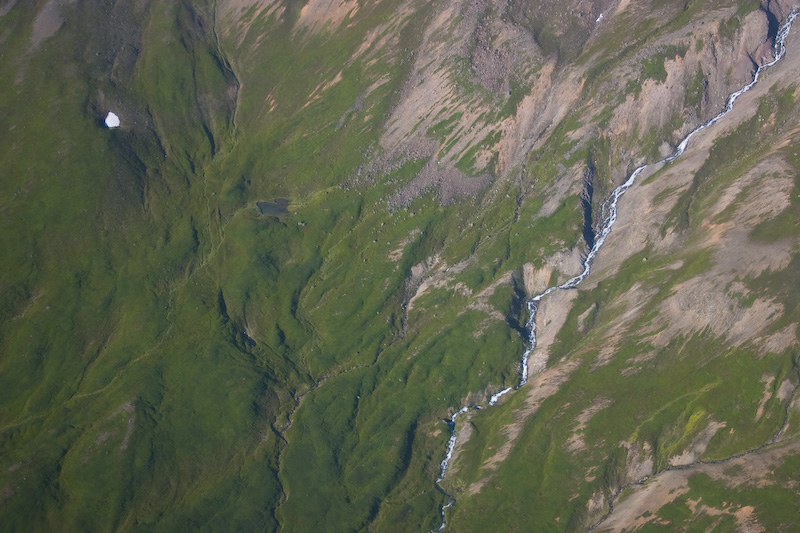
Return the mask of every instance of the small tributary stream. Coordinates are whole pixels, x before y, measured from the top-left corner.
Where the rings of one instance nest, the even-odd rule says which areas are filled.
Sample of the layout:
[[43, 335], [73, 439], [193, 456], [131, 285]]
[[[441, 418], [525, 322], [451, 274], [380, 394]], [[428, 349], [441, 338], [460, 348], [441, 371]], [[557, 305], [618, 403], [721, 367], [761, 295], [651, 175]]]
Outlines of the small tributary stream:
[[[537, 332], [536, 317], [539, 305], [543, 298], [552, 292], [576, 288], [589, 274], [595, 257], [603, 246], [617, 219], [617, 205], [620, 198], [635, 182], [638, 176], [648, 168], [658, 169], [676, 160], [683, 155], [692, 137], [701, 131], [714, 125], [732, 110], [735, 102], [741, 95], [750, 90], [757, 84], [763, 71], [778, 63], [786, 54], [785, 41], [788, 36], [794, 21], [800, 13], [797, 9], [791, 12], [775, 37], [773, 48], [774, 59], [758, 67], [751, 82], [728, 96], [724, 110], [686, 135], [671, 155], [660, 161], [637, 167], [623, 184], [614, 189], [606, 203], [601, 229], [583, 263], [583, 269], [581, 273], [559, 285], [552, 286], [527, 301], [529, 316], [526, 326], [528, 333], [527, 347], [521, 357], [521, 366], [519, 383], [515, 386], [501, 390], [491, 396], [487, 407], [493, 406], [505, 395], [519, 389], [528, 382], [528, 360], [537, 343]], [[436, 532], [442, 531], [446, 526], [445, 511], [456, 503], [455, 498], [444, 490], [441, 486], [449, 468], [457, 441], [456, 419], [471, 410], [481, 410], [484, 406], [472, 404], [461, 408], [446, 421], [451, 432], [444, 458], [441, 463], [439, 476], [435, 482], [435, 488], [448, 497], [448, 502], [440, 508], [442, 523]]]

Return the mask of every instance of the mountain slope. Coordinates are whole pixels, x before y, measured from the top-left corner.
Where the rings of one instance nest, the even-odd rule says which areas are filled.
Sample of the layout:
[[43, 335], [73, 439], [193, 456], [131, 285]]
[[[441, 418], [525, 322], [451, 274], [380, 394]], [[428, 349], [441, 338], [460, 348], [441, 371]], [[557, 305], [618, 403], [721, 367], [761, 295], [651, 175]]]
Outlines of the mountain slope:
[[[10, 529], [246, 529], [407, 531], [439, 528], [443, 503], [451, 530], [666, 527], [788, 527], [797, 501], [796, 478], [797, 220], [797, 28], [787, 38], [788, 55], [722, 121], [694, 137], [682, 159], [648, 174], [620, 200], [618, 222], [580, 289], [551, 294], [542, 301], [530, 382], [491, 408], [472, 412], [457, 421], [458, 445], [440, 492], [434, 485], [450, 434], [445, 418], [516, 383], [527, 336], [525, 299], [576, 274], [602, 220], [606, 197], [638, 165], [663, 159], [687, 133], [722, 110], [728, 94], [750, 81], [757, 65], [769, 60], [777, 30], [796, 2], [653, 2], [399, 1], [260, 0], [6, 3], [0, 5], [0, 89], [2, 258], [0, 346], [0, 516]], [[121, 116], [122, 128], [108, 131], [101, 122], [109, 110]]]

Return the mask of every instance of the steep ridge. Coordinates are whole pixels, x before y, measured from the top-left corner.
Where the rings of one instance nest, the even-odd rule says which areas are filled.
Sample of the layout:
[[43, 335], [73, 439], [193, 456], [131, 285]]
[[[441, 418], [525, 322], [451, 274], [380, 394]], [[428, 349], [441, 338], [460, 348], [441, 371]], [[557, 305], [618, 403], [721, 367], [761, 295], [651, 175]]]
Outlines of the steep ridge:
[[[556, 358], [557, 361], [545, 376], [550, 375], [550, 380], [566, 387], [564, 380], [557, 381], [556, 373], [560, 368], [566, 369], [572, 364], [572, 369], [567, 372], [574, 372], [576, 367], [591, 362], [591, 372], [596, 374], [591, 379], [602, 382], [603, 378], [597, 374], [603, 374], [608, 384], [614, 383], [624, 391], [626, 386], [620, 384], [627, 380], [652, 380], [654, 378], [641, 376], [643, 372], [646, 376], [653, 363], [659, 364], [663, 372], [670, 368], [668, 361], [671, 357], [668, 354], [677, 347], [680, 354], [681, 344], [669, 344], [667, 347], [655, 343], [655, 346], [648, 344], [647, 339], [670, 321], [679, 321], [675, 315], [663, 320], [655, 318], [652, 310], [649, 317], [643, 309], [653, 309], [653, 304], [647, 302], [660, 292], [646, 287], [641, 281], [633, 284], [632, 288], [626, 293], [624, 291], [617, 299], [606, 296], [601, 300], [593, 302], [592, 299], [597, 298], [600, 289], [600, 294], [607, 294], [608, 288], [601, 287], [620, 275], [619, 268], [636, 268], [639, 272], [653, 272], [649, 275], [657, 278], [670, 270], [675, 272], [685, 271], [683, 265], [686, 264], [686, 258], [675, 263], [674, 255], [671, 263], [669, 259], [670, 255], [679, 253], [679, 246], [686, 242], [675, 230], [670, 228], [669, 217], [663, 227], [663, 207], [656, 208], [655, 205], [650, 205], [654, 196], [659, 198], [656, 192], [660, 190], [674, 195], [674, 185], [679, 181], [675, 179], [678, 176], [691, 176], [686, 167], [696, 169], [708, 157], [708, 147], [712, 138], [721, 139], [716, 142], [722, 147], [729, 144], [744, 135], [745, 128], [752, 128], [752, 123], [765, 120], [762, 118], [765, 114], [774, 116], [779, 112], [774, 99], [777, 94], [787, 94], [780, 92], [785, 90], [786, 84], [789, 84], [789, 95], [794, 89], [792, 87], [793, 72], [795, 72], [794, 60], [779, 69], [777, 66], [774, 72], [778, 72], [770, 76], [767, 86], [773, 88], [770, 90], [760, 88], [755, 97], [748, 97], [744, 103], [741, 103], [741, 112], [729, 121], [729, 127], [722, 126], [715, 137], [713, 134], [705, 135], [705, 139], [697, 140], [697, 148], [691, 155], [687, 155], [687, 164], [677, 165], [671, 172], [663, 168], [654, 174], [650, 173], [642, 177], [645, 178], [646, 188], [649, 191], [635, 194], [635, 197], [626, 201], [635, 210], [623, 218], [622, 230], [613, 240], [617, 244], [613, 245], [607, 260], [599, 262], [598, 267], [602, 271], [597, 278], [604, 281], [592, 283], [586, 290], [593, 294], [588, 298], [578, 296], [578, 299], [560, 300], [558, 305], [566, 306], [563, 311], [556, 311], [556, 315], [566, 314], [569, 311], [569, 317], [564, 317], [567, 321], [566, 327], [558, 335], [560, 344], [567, 344], [568, 348], [558, 347], [558, 342], [554, 347], [551, 345], [548, 350], [551, 354], [555, 351], [559, 357], [572, 353], [573, 354], [568, 360], [566, 356], [560, 359]], [[518, 489], [510, 491], [507, 487], [516, 485], [519, 486], [521, 482], [513, 476], [509, 477], [512, 471], [501, 466], [498, 472], [495, 460], [492, 457], [500, 454], [496, 451], [490, 452], [492, 448], [501, 448], [500, 443], [504, 443], [502, 449], [506, 449], [504, 456], [513, 470], [513, 465], [518, 465], [520, 461], [525, 461], [519, 453], [515, 453], [513, 450], [525, 447], [530, 450], [531, 442], [520, 442], [508, 449], [505, 447], [513, 441], [513, 437], [520, 434], [520, 431], [530, 431], [533, 428], [551, 424], [547, 419], [548, 416], [557, 419], [563, 417], [571, 402], [580, 402], [579, 405], [587, 405], [580, 397], [588, 393], [582, 392], [577, 395], [573, 385], [571, 394], [562, 391], [550, 391], [550, 395], [556, 395], [549, 401], [557, 403], [555, 405], [539, 403], [537, 409], [540, 409], [538, 413], [535, 410], [532, 412], [522, 408], [521, 401], [515, 402], [516, 406], [512, 407], [514, 413], [526, 413], [525, 417], [536, 417], [528, 422], [523, 430], [515, 429], [520, 422], [517, 416], [514, 419], [515, 423], [509, 424], [508, 411], [504, 415], [503, 412], [494, 416], [499, 416], [506, 420], [496, 431], [500, 439], [494, 438], [494, 445], [483, 451], [483, 465], [476, 470], [483, 473], [477, 478], [471, 477], [480, 481], [470, 486], [468, 491], [462, 480], [457, 477], [463, 475], [464, 468], [477, 468], [469, 463], [476, 460], [474, 458], [466, 458], [466, 465], [458, 464], [464, 458], [457, 459], [454, 468], [456, 469], [455, 485], [448, 485], [458, 487], [456, 495], [459, 498], [459, 506], [463, 511], [454, 513], [454, 518], [458, 523], [453, 526], [459, 529], [480, 527], [481, 522], [472, 511], [463, 512], [464, 506], [478, 505], [484, 508], [492, 503], [486, 502], [494, 499], [481, 488], [487, 485], [503, 491], [507, 499], [511, 493], [515, 496]], [[634, 472], [647, 472], [647, 469], [652, 469], [654, 460], [657, 465], [665, 460], [678, 460], [677, 457], [669, 459], [658, 456], [666, 452], [666, 447], [662, 443], [660, 446], [647, 438], [638, 440], [635, 435], [642, 430], [641, 427], [634, 432], [634, 437], [627, 437], [633, 440], [620, 443], [622, 446], [615, 451], [610, 452], [612, 458], [607, 464], [607, 480], [604, 483], [609, 483], [610, 488], [624, 485], [624, 480], [617, 486], [617, 475], [621, 480], [629, 479], [627, 476], [631, 476], [633, 479], [640, 479]], [[743, 314], [749, 314], [749, 319], [745, 319], [742, 315], [744, 310], [735, 310], [743, 320], [751, 320], [751, 326], [745, 331], [743, 321], [727, 335], [739, 335], [736, 346], [744, 344], [749, 347], [743, 352], [748, 354], [748, 349], [760, 354], [758, 357], [764, 357], [764, 350], [775, 350], [770, 357], [781, 361], [784, 369], [779, 374], [790, 371], [787, 377], [790, 384], [794, 379], [790, 370], [793, 350], [791, 347], [796, 345], [794, 340], [784, 344], [771, 344], [769, 349], [763, 346], [765, 332], [773, 329], [765, 321], [766, 315], [759, 315], [755, 308]], [[591, 451], [593, 447], [608, 449], [608, 445], [604, 445], [604, 439], [593, 441], [586, 436], [586, 424], [582, 423], [582, 429], [571, 435], [568, 433], [559, 433], [559, 436], [538, 434], [543, 446], [550, 451], [546, 453], [555, 455], [556, 453], [566, 455], [571, 461], [576, 461], [576, 455], [579, 457], [588, 455], [597, 458]], [[693, 320], [692, 331], [696, 332], [693, 337], [679, 337], [690, 351], [680, 359], [685, 366], [695, 364], [690, 354], [699, 352], [705, 354], [702, 365], [708, 365], [714, 358], [712, 354], [719, 349], [703, 344], [707, 342], [702, 340], [703, 324], [713, 324], [713, 315], [698, 315], [694, 313], [697, 303], [688, 304], [688, 309], [683, 310], [692, 313]], [[739, 253], [729, 251], [725, 255], [720, 255], [723, 248], [715, 250], [713, 262], [720, 262], [714, 267], [711, 275], [718, 275], [734, 263], [729, 263], [734, 255], [740, 261], [736, 270], [741, 276], [747, 276], [747, 268], [760, 268], [755, 266], [758, 262], [757, 253], [754, 253], [755, 245], [753, 247], [746, 246], [746, 233], [742, 236], [744, 242], [740, 241], [736, 245], [742, 247]], [[594, 522], [591, 521], [591, 515], [599, 518], [601, 515], [597, 514], [603, 507], [607, 497], [614, 494], [617, 489], [612, 488], [610, 493], [594, 492], [584, 496], [585, 507], [577, 507], [571, 518], [568, 514], [570, 528], [580, 529], [588, 527]], [[779, 161], [785, 157], [785, 152], [775, 153], [769, 142], [776, 142], [773, 136], [768, 137], [774, 141], [763, 140], [747, 148], [747, 157], [743, 153], [741, 158], [736, 158], [724, 168], [730, 168], [733, 165], [753, 165], [755, 161], [764, 160], [757, 167], [764, 167], [764, 163], [776, 158]], [[757, 446], [771, 438], [779, 428], [770, 424], [771, 429], [764, 428], [755, 432], [762, 435], [766, 433], [762, 440], [748, 435], [739, 445], [733, 443], [723, 445], [723, 449], [734, 450], [748, 449], [748, 446]], [[477, 414], [469, 419], [467, 423], [474, 426], [470, 432], [474, 435], [476, 432], [485, 434], [490, 427], [498, 427], [488, 423], [486, 417], [492, 416], [488, 412]], [[605, 321], [606, 327], [610, 329], [598, 336], [597, 321], [603, 316], [603, 312], [598, 312], [598, 303], [605, 302], [615, 319], [612, 322]], [[604, 395], [608, 406], [601, 413], [620, 413], [619, 402], [613, 399], [619, 394], [608, 388], [605, 392], [599, 392]], [[691, 449], [693, 438], [701, 439], [697, 432], [706, 428], [705, 422], [693, 427], [690, 424], [683, 437], [687, 441], [678, 446], [687, 446], [687, 450]], [[713, 164], [725, 161], [726, 156], [718, 157], [722, 154], [718, 151], [715, 159], [714, 151], [712, 150], [712, 156], [701, 171], [697, 171], [698, 175], [709, 175], [707, 170]], [[788, 139], [792, 139], [794, 126], [786, 126], [786, 128], [779, 128], [775, 134], [779, 140], [781, 135], [788, 135]], [[701, 297], [714, 298], [713, 296], [718, 289], [700, 289], [701, 293], [695, 293], [695, 302]], [[758, 212], [751, 210], [751, 213], [757, 217], [755, 220], [763, 220], [778, 213], [782, 208], [778, 207], [769, 214], [762, 210], [760, 215], [754, 214]], [[703, 519], [705, 511], [695, 511], [693, 506], [690, 512], [687, 511], [689, 520], [697, 521]], [[746, 229], [745, 232], [752, 231], [755, 222], [737, 217], [736, 219]], [[591, 473], [586, 475], [586, 480], [582, 483], [591, 482], [595, 476], [591, 475], [592, 470], [597, 468], [589, 468], [592, 463], [580, 463]], [[695, 408], [695, 415], [699, 420], [706, 420], [707, 412], [700, 408]], [[775, 189], [772, 189], [775, 200], [783, 204], [786, 192], [778, 193]], [[534, 507], [540, 518], [549, 515], [544, 508], [535, 504]], [[696, 444], [699, 448], [691, 453], [702, 454], [708, 445], [707, 439], [701, 448], [700, 440]], [[663, 519], [666, 516], [659, 511], [658, 517], [654, 513], [658, 509], [657, 505], [652, 508], [652, 519]], [[755, 170], [749, 174], [745, 173], [745, 182], [761, 175]], [[776, 271], [787, 267], [787, 263], [773, 263], [774, 266], [768, 267]], [[773, 518], [767, 518], [768, 515], [761, 511], [757, 511], [759, 518], [757, 520], [766, 520], [768, 524]], [[675, 340], [674, 330], [656, 336]], [[717, 447], [710, 458], [720, 457], [716, 454], [723, 453], [718, 447], [719, 440], [712, 441]], [[537, 491], [537, 482], [528, 482], [526, 491]], [[531, 390], [532, 393], [543, 387], [547, 380], [537, 382]], [[695, 244], [689, 249], [701, 250], [704, 240], [697, 241], [695, 237]], [[787, 404], [776, 404], [776, 408], [783, 409], [784, 406], [789, 414], [790, 396]], [[564, 449], [562, 452], [556, 439], [565, 438]], [[667, 395], [671, 404], [677, 403], [680, 405], [682, 402], [680, 397], [677, 400]], [[597, 426], [594, 435], [603, 435], [602, 425]], [[632, 343], [626, 342], [626, 337], [621, 333], [627, 331], [628, 338], [638, 339]], [[739, 168], [749, 169], [750, 166], [736, 167], [735, 176], [741, 176]], [[643, 224], [634, 217], [648, 217], [648, 221]], [[616, 522], [616, 527], [629, 527], [624, 521]], [[794, 121], [787, 115], [782, 119], [783, 124]], [[468, 527], [463, 518], [470, 517], [474, 521]], [[577, 390], [580, 391], [589, 388], [583, 381]], [[526, 514], [531, 520], [536, 520], [528, 511], [516, 508]], [[775, 186], [782, 179], [778, 174], [774, 174]], [[546, 484], [553, 490], [558, 485], [552, 481]], [[566, 341], [569, 337], [564, 336], [564, 332], [571, 336], [576, 336], [574, 341]], [[567, 442], [582, 442], [580, 446], [572, 447]], [[548, 309], [547, 320], [553, 320], [553, 313]], [[778, 146], [785, 146], [792, 141], [779, 141]], [[711, 325], [713, 332], [711, 335], [720, 334], [714, 325]], [[736, 356], [729, 351], [727, 357], [748, 357], [744, 355]], [[742, 121], [756, 113], [754, 118], [742, 124]], [[708, 426], [709, 429], [716, 423], [712, 417]], [[637, 267], [629, 261], [639, 261], [641, 267]], [[716, 178], [708, 178], [719, 183], [719, 174], [715, 174]], [[640, 516], [638, 524], [649, 520]], [[782, 241], [784, 246], [791, 244], [792, 240]], [[696, 212], [702, 206], [693, 209], [694, 216], [698, 216]], [[693, 394], [703, 395], [702, 388]], [[574, 481], [576, 490], [580, 483], [577, 479]], [[783, 107], [783, 113], [788, 113], [789, 107]], [[696, 272], [688, 274], [690, 278], [698, 275]], [[584, 342], [576, 340], [589, 335]], [[787, 400], [786, 394], [781, 396], [782, 402]], [[624, 408], [622, 412], [632, 412], [630, 408]], [[613, 377], [615, 372], [621, 372], [621, 376]], [[710, 432], [708, 439], [714, 437], [714, 431]], [[575, 413], [575, 408], [570, 408], [568, 413]], [[542, 409], [547, 409], [548, 414], [541, 414]], [[608, 417], [613, 415], [605, 415], [604, 418], [608, 425]], [[714, 244], [715, 241], [707, 241], [705, 245]], [[599, 350], [591, 348], [606, 345]], [[629, 361], [620, 367], [620, 361]], [[690, 268], [697, 269], [700, 265], [696, 264]], [[630, 258], [628, 263], [623, 262], [624, 258]], [[485, 442], [493, 437], [483, 437]], [[677, 520], [671, 515], [667, 520]], [[621, 450], [621, 457], [614, 457]], [[680, 152], [686, 146], [678, 146]], [[559, 400], [563, 408], [557, 408]], [[636, 515], [626, 514], [629, 519]], [[709, 309], [712, 314], [719, 311]], [[640, 280], [648, 279], [639, 275]], [[725, 274], [724, 279], [732, 279]], [[642, 330], [635, 329], [637, 324]], [[729, 259], [722, 259], [728, 254]], [[764, 272], [762, 267], [757, 272]], [[587, 324], [590, 319], [594, 324]], [[733, 513], [737, 509], [733, 508], [730, 512]], [[773, 327], [780, 329], [776, 323]], [[614, 369], [608, 368], [608, 365], [612, 365]], [[705, 267], [699, 268], [701, 273]], [[785, 163], [779, 163], [778, 168]], [[682, 238], [676, 243], [676, 238]], [[633, 281], [628, 282], [628, 288]], [[580, 378], [574, 378], [577, 383]], [[713, 386], [712, 381], [707, 386]], [[691, 403], [688, 405], [691, 413]], [[720, 412], [717, 407], [717, 417]], [[564, 520], [564, 515], [561, 515], [561, 520]], [[559, 467], [568, 471], [564, 466]], [[688, 228], [681, 231], [688, 232]], [[475, 454], [474, 449], [469, 452]], [[786, 365], [789, 364], [789, 369], [786, 369]], [[735, 434], [732, 428], [731, 435]], [[738, 440], [735, 436], [732, 441]], [[724, 247], [726, 244], [718, 243]], [[736, 130], [737, 125], [742, 125]], [[676, 160], [668, 158], [672, 162]], [[675, 205], [670, 202], [667, 205]], [[621, 419], [618, 423], [624, 423]], [[662, 439], [666, 436], [662, 433]], [[740, 432], [741, 428], [735, 430]], [[764, 132], [764, 128], [759, 131]], [[657, 178], [657, 182], [652, 181]], [[708, 218], [704, 224], [708, 223]], [[720, 435], [716, 435], [716, 440]], [[676, 524], [681, 522], [671, 522]], [[666, 409], [670, 406], [661, 408]], [[719, 214], [719, 208], [716, 213]], [[680, 499], [677, 504], [680, 505]]]
[[[778, 63], [786, 53], [785, 41], [791, 30], [793, 21], [798, 15], [798, 11], [792, 11], [779, 29], [774, 39], [773, 59], [757, 68], [752, 81], [729, 96], [724, 109], [711, 119], [694, 129], [679, 143], [674, 152], [659, 162], [638, 167], [623, 184], [613, 190], [609, 199], [605, 205], [606, 218], [600, 223], [600, 230], [596, 240], [592, 239], [592, 244], [583, 263], [583, 272], [559, 285], [552, 286], [528, 300], [527, 304], [529, 315], [527, 326], [528, 334], [528, 345], [522, 356], [519, 383], [513, 388], [506, 388], [492, 395], [487, 406], [493, 406], [505, 395], [526, 385], [529, 378], [529, 361], [533, 352], [537, 346], [537, 313], [541, 300], [552, 292], [577, 288], [579, 284], [589, 276], [593, 262], [609, 235], [617, 219], [617, 205], [620, 198], [635, 182], [638, 176], [650, 168], [659, 168], [674, 162], [683, 155], [691, 139], [700, 132], [714, 125], [721, 120], [732, 110], [737, 99], [755, 86], [764, 71]], [[446, 528], [445, 510], [455, 504], [455, 499], [444, 491], [441, 487], [453, 456], [453, 452], [457, 443], [456, 418], [472, 409], [481, 409], [480, 404], [460, 408], [447, 422], [452, 435], [448, 442], [446, 454], [441, 464], [441, 472], [435, 483], [438, 489], [450, 499], [441, 509], [442, 523], [437, 532]], [[787, 421], [786, 417], [777, 434], [769, 443], [774, 443], [785, 428]], [[609, 512], [604, 519], [613, 512], [613, 500], [609, 500]], [[794, 391], [787, 401], [786, 412], [794, 397]], [[634, 484], [642, 484], [650, 477], [647, 476], [641, 480], [637, 480]], [[594, 530], [601, 524], [602, 520], [589, 529]], [[619, 489], [618, 494], [629, 487], [624, 486]], [[538, 368], [538, 374], [545, 368]]]

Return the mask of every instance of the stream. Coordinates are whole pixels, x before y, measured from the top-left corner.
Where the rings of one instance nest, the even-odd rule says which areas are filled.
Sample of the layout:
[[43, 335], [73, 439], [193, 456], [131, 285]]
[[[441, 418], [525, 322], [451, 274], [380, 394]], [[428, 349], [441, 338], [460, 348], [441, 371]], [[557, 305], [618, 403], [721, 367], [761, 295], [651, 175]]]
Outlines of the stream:
[[[527, 302], [529, 316], [526, 326], [528, 333], [527, 347], [521, 357], [519, 382], [516, 386], [503, 389], [492, 395], [487, 406], [494, 406], [503, 396], [524, 386], [528, 381], [529, 374], [528, 360], [537, 343], [537, 333], [536, 316], [540, 302], [546, 295], [559, 290], [574, 289], [589, 275], [593, 261], [605, 242], [617, 218], [617, 204], [622, 195], [633, 185], [639, 175], [649, 167], [660, 167], [673, 162], [683, 155], [692, 137], [699, 132], [715, 124], [732, 110], [737, 99], [757, 84], [763, 71], [778, 63], [786, 54], [785, 40], [788, 36], [794, 21], [800, 14], [800, 10], [795, 9], [789, 15], [777, 33], [773, 47], [774, 59], [758, 67], [751, 82], [728, 96], [724, 109], [714, 117], [699, 126], [686, 135], [671, 155], [658, 162], [644, 165], [635, 169], [624, 183], [613, 190], [606, 204], [601, 229], [583, 263], [583, 271], [560, 285], [551, 286], [541, 293], [530, 298]], [[439, 528], [431, 532], [438, 532], [445, 530], [446, 525], [445, 511], [456, 503], [456, 499], [440, 486], [449, 468], [457, 441], [456, 419], [471, 410], [481, 410], [482, 406], [473, 404], [462, 408], [445, 421], [449, 425], [450, 435], [445, 456], [440, 465], [440, 474], [434, 484], [437, 490], [448, 498], [448, 502], [440, 508], [442, 522]]]

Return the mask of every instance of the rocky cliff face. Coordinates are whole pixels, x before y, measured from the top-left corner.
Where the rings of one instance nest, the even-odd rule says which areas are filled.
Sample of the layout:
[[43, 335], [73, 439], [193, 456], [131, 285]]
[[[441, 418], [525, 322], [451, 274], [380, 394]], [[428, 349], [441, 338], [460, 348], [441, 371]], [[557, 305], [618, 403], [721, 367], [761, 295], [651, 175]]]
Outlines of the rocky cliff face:
[[[746, 12], [734, 6], [703, 9], [703, 17], [696, 16], [697, 7], [658, 6], [651, 11], [649, 6], [604, 2], [578, 2], [574, 5], [450, 1], [432, 4], [422, 16], [427, 17], [417, 44], [397, 52], [401, 30], [417, 23], [408, 3], [398, 7], [392, 16], [393, 23], [371, 30], [366, 40], [347, 61], [363, 60], [402, 63], [408, 68], [398, 98], [383, 124], [383, 133], [361, 177], [375, 178], [410, 161], [427, 161], [419, 175], [390, 200], [392, 205], [407, 205], [423, 192], [434, 189], [445, 203], [482, 192], [498, 179], [517, 179], [529, 164], [530, 153], [548, 140], [546, 133], [579, 109], [583, 124], [569, 135], [578, 141], [577, 149], [597, 136], [609, 138], [615, 180], [619, 181], [635, 157], [666, 155], [670, 146], [694, 127], [718, 113], [729, 94], [752, 78], [756, 66], [771, 59], [771, 44], [778, 23], [792, 7], [775, 3]], [[345, 2], [305, 7], [305, 13], [318, 13], [312, 25], [303, 18], [279, 17], [283, 12], [278, 3], [230, 3], [219, 7], [227, 24], [225, 32], [243, 34], [255, 12], [292, 24], [293, 32], [334, 33], [345, 18], [356, 24], [360, 14]], [[369, 115], [363, 103], [371, 91], [388, 81], [384, 71], [365, 72], [370, 84], [359, 96], [359, 112]], [[341, 80], [341, 70], [332, 69], [311, 94], [315, 100]], [[653, 33], [652, 27], [673, 20], [670, 31]], [[640, 150], [642, 140], [650, 143]], [[248, 15], [237, 20], [236, 13]]]
[[[780, 530], [794, 525], [797, 502], [797, 304], [800, 41], [795, 27], [786, 40], [788, 54], [719, 122], [694, 136], [681, 159], [651, 166], [618, 202], [618, 221], [581, 286], [548, 295], [538, 303], [536, 348], [528, 356], [529, 381], [488, 408], [491, 395], [519, 384], [520, 358], [529, 339], [527, 299], [577, 274], [609, 211], [608, 196], [639, 165], [662, 161], [688, 133], [721, 112], [730, 94], [751, 81], [758, 66], [773, 60], [776, 34], [800, 1], [731, 2], [456, 0], [417, 1], [267, 0], [73, 2], [0, 0], [0, 132], [1, 210], [4, 238], [0, 244], [0, 520], [13, 529], [243, 529], [412, 531], [445, 527], [458, 531], [668, 528]], [[109, 131], [101, 122], [110, 110], [120, 116], [121, 128]], [[446, 477], [435, 486], [446, 451], [452, 451]]]

